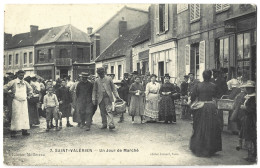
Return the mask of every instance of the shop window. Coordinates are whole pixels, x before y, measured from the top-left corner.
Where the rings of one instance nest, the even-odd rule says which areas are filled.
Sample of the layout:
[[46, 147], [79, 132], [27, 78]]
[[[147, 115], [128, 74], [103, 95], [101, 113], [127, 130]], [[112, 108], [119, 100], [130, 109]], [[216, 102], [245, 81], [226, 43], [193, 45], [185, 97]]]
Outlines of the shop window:
[[157, 29], [157, 34], [164, 33], [162, 32], [168, 31], [168, 20], [169, 22], [168, 13], [168, 4], [159, 4], [157, 8], [156, 9], [156, 17], [157, 25], [156, 23]]
[[122, 72], [122, 65], [118, 65], [118, 80], [121, 80]]
[[219, 44], [219, 66], [224, 68], [228, 68], [229, 66], [229, 38], [223, 38], [225, 39], [220, 39]]
[[18, 65], [19, 61], [19, 54], [16, 54], [15, 57], [15, 64]]
[[24, 53], [24, 64], [27, 64], [27, 53]]
[[33, 56], [32, 52], [29, 52], [29, 64], [32, 64], [33, 60]]
[[249, 77], [250, 77], [251, 73], [250, 72], [250, 68], [251, 62], [250, 64], [251, 52], [251, 40], [250, 35], [252, 35], [248, 32], [249, 33], [244, 33], [237, 35], [237, 71], [238, 75], [243, 75]]
[[230, 8], [230, 4], [216, 4], [216, 12], [219, 13], [225, 11], [226, 11]]
[[200, 18], [200, 4], [190, 4], [190, 22], [194, 22], [199, 20]]
[[188, 10], [188, 4], [177, 4], [177, 14], [178, 14], [184, 11]]
[[9, 66], [12, 65], [12, 55], [9, 55], [9, 60], [8, 64]]

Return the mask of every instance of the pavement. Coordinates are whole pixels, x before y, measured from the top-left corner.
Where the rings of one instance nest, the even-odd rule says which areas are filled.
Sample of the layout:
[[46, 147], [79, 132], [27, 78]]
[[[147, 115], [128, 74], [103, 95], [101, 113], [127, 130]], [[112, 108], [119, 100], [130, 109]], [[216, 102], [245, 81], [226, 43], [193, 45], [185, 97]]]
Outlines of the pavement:
[[192, 132], [192, 126], [189, 121], [178, 119], [176, 124], [150, 123], [140, 124], [140, 118], [136, 117], [136, 123], [132, 124], [130, 115], [126, 114], [124, 123], [117, 123], [119, 117], [114, 117], [116, 129], [112, 130], [106, 129], [100, 130], [101, 120], [100, 112], [98, 110], [93, 119], [93, 124], [90, 131], [77, 127], [77, 123], [73, 123], [74, 127], [67, 128], [65, 119], [63, 119], [63, 127], [61, 131], [52, 130], [48, 132], [45, 131], [46, 126], [44, 117], [40, 119], [41, 123], [39, 126], [34, 126], [28, 131], [32, 134], [27, 137], [22, 136], [20, 132], [16, 138], [10, 138], [8, 131], [5, 131], [3, 140], [4, 158], [4, 164], [16, 166], [63, 165], [188, 165], [249, 165], [249, 163], [242, 158], [248, 155], [246, 150], [236, 151], [235, 147], [239, 138], [225, 130], [222, 135], [222, 141], [223, 151], [219, 152], [215, 155], [209, 158], [203, 158], [194, 156], [189, 149], [189, 142]]

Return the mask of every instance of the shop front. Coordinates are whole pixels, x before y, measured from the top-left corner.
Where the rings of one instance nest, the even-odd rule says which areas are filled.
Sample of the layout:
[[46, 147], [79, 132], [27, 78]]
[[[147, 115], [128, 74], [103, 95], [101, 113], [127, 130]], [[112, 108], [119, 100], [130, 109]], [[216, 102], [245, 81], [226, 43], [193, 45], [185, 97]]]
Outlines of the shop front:
[[35, 65], [35, 70], [36, 74], [40, 76], [46, 80], [53, 79], [51, 80], [55, 80], [55, 69], [54, 65], [50, 65], [38, 66]]
[[248, 80], [256, 80], [256, 38], [257, 40], [256, 31], [256, 12], [252, 12], [245, 15], [237, 16], [239, 17], [230, 18], [225, 21], [225, 28], [223, 36], [216, 38], [216, 67], [219, 69], [223, 69], [226, 74], [227, 80], [231, 79], [233, 77], [244, 76]]

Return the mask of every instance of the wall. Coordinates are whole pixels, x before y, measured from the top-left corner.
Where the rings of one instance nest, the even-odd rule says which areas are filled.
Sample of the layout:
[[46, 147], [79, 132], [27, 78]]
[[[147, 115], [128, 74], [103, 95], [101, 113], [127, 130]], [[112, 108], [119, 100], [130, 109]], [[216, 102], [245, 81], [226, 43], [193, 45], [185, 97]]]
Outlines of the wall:
[[[32, 46], [27, 46], [29, 47], [25, 47], [13, 49], [9, 49], [4, 51], [4, 57], [5, 55], [4, 62], [5, 60], [4, 72], [10, 72], [14, 73], [18, 71], [20, 69], [22, 69], [26, 71], [26, 75], [30, 75], [34, 73], [34, 69], [33, 64], [34, 66], [34, 47]], [[19, 54], [19, 60], [17, 65], [15, 64], [15, 60], [16, 54]], [[29, 53], [32, 52], [32, 62], [30, 65], [29, 60]], [[10, 66], [8, 65], [9, 61], [9, 55], [12, 55], [12, 63]], [[24, 53], [27, 53], [27, 62], [25, 65], [24, 62]]]
[[[119, 26], [119, 21], [123, 19], [121, 18], [124, 17], [124, 20], [127, 21], [127, 30], [129, 30], [140, 26], [143, 25], [148, 22], [148, 13], [138, 11], [134, 10], [130, 10], [126, 8], [125, 8], [107, 24], [101, 29], [97, 32], [100, 36], [100, 53], [110, 45], [119, 35], [119, 31], [118, 24]], [[137, 21], [138, 19], [138, 23]]]
[[[148, 44], [149, 46], [151, 42], [149, 41], [147, 41], [143, 43], [137, 45], [132, 48], [132, 63], [133, 71], [137, 71], [137, 63], [140, 61], [142, 60], [139, 60], [139, 55], [138, 55], [139, 53], [150, 49], [149, 48]], [[149, 60], [149, 56], [148, 54], [148, 58]]]

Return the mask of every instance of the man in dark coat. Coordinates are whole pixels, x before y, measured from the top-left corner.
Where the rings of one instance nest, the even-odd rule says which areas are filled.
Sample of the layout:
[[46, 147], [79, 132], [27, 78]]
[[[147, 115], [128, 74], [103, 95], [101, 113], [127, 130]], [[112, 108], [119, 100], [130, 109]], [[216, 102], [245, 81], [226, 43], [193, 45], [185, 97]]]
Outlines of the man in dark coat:
[[228, 92], [228, 88], [226, 80], [222, 77], [221, 72], [218, 70], [214, 69], [212, 70], [213, 72], [213, 79], [212, 77], [211, 82], [215, 84], [217, 88], [217, 98], [219, 99]]
[[192, 72], [188, 74], [190, 79], [190, 82], [188, 84], [188, 95], [190, 96], [192, 92], [195, 87], [199, 82], [196, 78], [195, 80], [194, 73], [193, 74]]
[[[66, 81], [67, 80], [63, 79], [61, 81], [61, 87], [59, 87], [56, 91], [56, 95], [58, 99], [59, 103], [59, 109], [62, 113], [62, 118], [66, 117], [67, 121], [67, 122], [66, 126], [69, 127], [73, 127], [73, 125], [71, 125], [69, 121], [69, 117], [71, 116], [71, 104], [72, 100], [70, 92], [68, 87], [66, 87]], [[62, 122], [60, 119], [60, 127], [62, 127]]]
[[82, 73], [82, 81], [81, 81], [77, 84], [76, 91], [76, 98], [79, 112], [81, 120], [81, 127], [82, 129], [85, 125], [86, 127], [86, 131], [89, 131], [91, 126], [93, 114], [94, 108], [94, 106], [92, 102], [92, 97], [93, 83], [92, 83], [88, 80], [89, 74], [87, 73]]
[[127, 102], [128, 107], [130, 103], [130, 101], [129, 88], [131, 84], [130, 85], [130, 80], [128, 76], [129, 75], [128, 73], [124, 73], [124, 78], [121, 82], [120, 84], [122, 88], [119, 90], [121, 90], [120, 93], [121, 91], [120, 95], [121, 93], [120, 98], [122, 99], [126, 102]]

